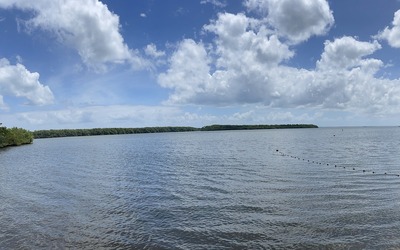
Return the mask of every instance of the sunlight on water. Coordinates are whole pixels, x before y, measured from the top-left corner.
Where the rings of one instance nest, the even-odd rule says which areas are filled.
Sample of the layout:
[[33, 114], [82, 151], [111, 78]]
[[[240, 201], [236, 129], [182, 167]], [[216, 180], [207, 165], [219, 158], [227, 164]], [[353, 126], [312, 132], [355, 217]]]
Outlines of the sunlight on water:
[[141, 248], [158, 249], [285, 248], [328, 248], [337, 249], [360, 248], [399, 248], [400, 204], [400, 160], [400, 130], [396, 128], [322, 128], [314, 129], [202, 132], [85, 137], [36, 140], [33, 145], [0, 150], [0, 249], [63, 248]]

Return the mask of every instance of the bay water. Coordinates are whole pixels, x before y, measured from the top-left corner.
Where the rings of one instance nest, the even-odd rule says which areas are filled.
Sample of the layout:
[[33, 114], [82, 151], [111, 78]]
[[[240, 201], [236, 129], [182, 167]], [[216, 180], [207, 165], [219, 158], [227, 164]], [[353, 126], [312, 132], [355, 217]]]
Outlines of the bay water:
[[393, 249], [400, 248], [400, 127], [364, 127], [360, 128], [325, 128], [169, 133], [38, 139], [31, 145], [0, 150], [0, 249], [36, 249], [40, 248], [107, 249]]

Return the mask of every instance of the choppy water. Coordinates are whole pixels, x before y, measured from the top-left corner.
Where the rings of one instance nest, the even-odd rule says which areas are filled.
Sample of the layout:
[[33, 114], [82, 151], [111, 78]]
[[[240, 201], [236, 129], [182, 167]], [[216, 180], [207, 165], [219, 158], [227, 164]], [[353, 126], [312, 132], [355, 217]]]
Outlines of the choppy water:
[[387, 128], [338, 128], [172, 133], [67, 138], [35, 140], [34, 144], [0, 151], [0, 249], [64, 248], [179, 249], [271, 249], [329, 248], [334, 249], [391, 249], [400, 248], [400, 176], [400, 127]]

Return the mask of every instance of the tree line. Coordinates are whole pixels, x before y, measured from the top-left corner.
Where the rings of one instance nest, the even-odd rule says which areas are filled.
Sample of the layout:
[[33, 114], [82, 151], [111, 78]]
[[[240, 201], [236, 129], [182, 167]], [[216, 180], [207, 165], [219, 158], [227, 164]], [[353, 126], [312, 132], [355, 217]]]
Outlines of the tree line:
[[201, 128], [189, 127], [154, 127], [132, 128], [104, 128], [82, 129], [61, 129], [41, 130], [37, 130], [33, 132], [34, 138], [47, 138], [64, 137], [83, 136], [106, 135], [128, 134], [151, 133], [178, 132], [201, 131], [208, 131], [231, 130], [243, 130], [266, 129], [277, 129], [300, 128], [318, 128], [318, 126], [311, 124], [285, 124], [283, 125], [215, 125], [205, 126]]
[[229, 130], [247, 130], [266, 129], [281, 129], [302, 128], [318, 128], [318, 126], [313, 124], [289, 124], [269, 125], [220, 125], [216, 124], [214, 125], [206, 126], [201, 129], [203, 131], [208, 131]]
[[180, 132], [197, 131], [198, 129], [191, 127], [144, 127], [142, 128], [104, 128], [82, 129], [60, 129], [42, 130], [38, 130], [33, 132], [34, 138], [46, 138], [63, 137], [84, 136], [107, 135], [128, 134], [151, 133], [176, 132]]
[[34, 139], [32, 132], [29, 131], [24, 129], [15, 127], [11, 128], [2, 127], [0, 122], [0, 148], [6, 147], [9, 146], [17, 146], [25, 144], [29, 144], [33, 142], [33, 137]]

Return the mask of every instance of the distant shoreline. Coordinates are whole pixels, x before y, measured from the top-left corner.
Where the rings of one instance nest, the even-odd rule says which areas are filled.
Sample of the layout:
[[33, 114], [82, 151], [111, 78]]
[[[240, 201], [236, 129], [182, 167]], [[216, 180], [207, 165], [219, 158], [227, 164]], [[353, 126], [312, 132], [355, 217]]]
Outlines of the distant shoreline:
[[32, 132], [35, 139], [48, 138], [71, 137], [84, 136], [107, 135], [130, 134], [156, 133], [177, 132], [205, 131], [212, 131], [235, 130], [248, 130], [271, 129], [287, 129], [310, 128], [318, 128], [318, 126], [313, 124], [294, 124], [260, 125], [222, 125], [217, 124], [213, 125], [205, 126], [201, 128], [189, 127], [178, 126], [156, 127], [128, 128], [103, 128], [81, 129], [59, 129], [41, 130], [37, 130]]

